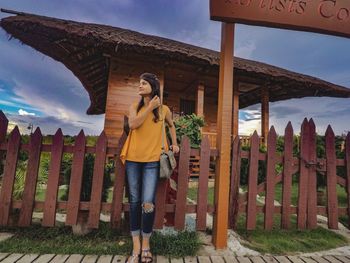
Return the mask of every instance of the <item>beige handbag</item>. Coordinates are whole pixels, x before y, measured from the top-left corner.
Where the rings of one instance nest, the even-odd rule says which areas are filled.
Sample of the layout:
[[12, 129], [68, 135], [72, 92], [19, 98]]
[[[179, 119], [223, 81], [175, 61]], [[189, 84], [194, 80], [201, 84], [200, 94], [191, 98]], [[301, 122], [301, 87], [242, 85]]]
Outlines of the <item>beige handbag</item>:
[[164, 123], [165, 121], [162, 112], [163, 105], [161, 103], [161, 117], [163, 118], [162, 123], [162, 151], [160, 155], [160, 179], [166, 179], [170, 178], [171, 175], [176, 166], [176, 160], [174, 156], [174, 154], [172, 150], [165, 151], [165, 127]]

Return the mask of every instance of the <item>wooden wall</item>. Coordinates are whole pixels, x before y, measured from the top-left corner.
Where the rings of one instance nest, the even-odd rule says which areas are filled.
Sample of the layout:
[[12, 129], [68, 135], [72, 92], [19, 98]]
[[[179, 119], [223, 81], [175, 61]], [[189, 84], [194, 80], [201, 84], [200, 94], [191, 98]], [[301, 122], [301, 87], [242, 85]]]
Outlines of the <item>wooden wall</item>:
[[[144, 72], [151, 72], [157, 74], [161, 81], [161, 84], [168, 96], [164, 98], [164, 104], [168, 105], [175, 113], [179, 113], [180, 99], [196, 100], [197, 96], [197, 89], [195, 85], [185, 92], [178, 92], [189, 84], [185, 81], [182, 83], [173, 83], [173, 76], [168, 76], [174, 73], [168, 69], [160, 62], [139, 63], [140, 60], [126, 59], [121, 60], [116, 58], [112, 58], [111, 63], [106, 108], [104, 129], [108, 139], [109, 146], [116, 146], [119, 139], [123, 132], [124, 115], [128, 115], [129, 106], [134, 102], [139, 101], [140, 97], [138, 94], [139, 80], [139, 76]], [[216, 132], [217, 104], [217, 98], [210, 95], [206, 94], [206, 88], [204, 82], [204, 116], [207, 126], [203, 128], [203, 131], [212, 132]]]
[[[124, 115], [128, 115], [129, 106], [134, 102], [138, 101], [141, 97], [138, 95], [139, 77], [144, 71], [155, 71], [155, 68], [150, 65], [145, 64], [141, 65], [136, 63], [127, 63], [123, 61], [119, 61], [112, 59], [111, 63], [107, 97], [104, 129], [108, 138], [109, 145], [116, 146], [120, 136], [121, 136], [123, 131]], [[148, 65], [148, 70], [146, 70]]]

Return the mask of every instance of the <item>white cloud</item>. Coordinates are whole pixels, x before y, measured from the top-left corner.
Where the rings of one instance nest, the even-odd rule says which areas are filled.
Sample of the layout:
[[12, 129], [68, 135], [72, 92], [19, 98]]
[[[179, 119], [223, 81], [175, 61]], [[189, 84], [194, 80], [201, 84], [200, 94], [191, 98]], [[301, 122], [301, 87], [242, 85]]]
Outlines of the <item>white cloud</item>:
[[248, 59], [251, 59], [254, 51], [256, 50], [256, 45], [254, 41], [249, 41], [245, 43], [244, 43], [236, 48], [235, 51], [235, 56]]
[[[36, 108], [24, 105], [19, 105], [24, 102], [23, 101], [18, 99], [19, 98], [11, 98], [12, 101], [2, 100], [0, 100], [0, 105], [8, 106], [13, 107], [17, 107], [17, 108], [19, 107], [23, 109], [32, 110], [37, 110]], [[15, 101], [19, 102], [20, 104], [15, 103]]]
[[29, 115], [22, 115], [6, 113], [5, 114], [9, 121], [8, 132], [11, 132], [16, 125], [19, 129], [22, 134], [29, 133], [28, 126], [29, 124], [33, 124], [33, 131], [39, 126], [43, 134], [52, 135], [61, 127], [63, 134], [68, 135], [76, 135], [83, 129], [86, 135], [99, 135], [103, 128], [103, 117], [95, 120], [89, 120], [94, 123], [92, 125], [90, 122], [84, 123], [77, 121], [67, 121], [50, 116], [44, 117], [35, 116]]
[[239, 135], [244, 135], [246, 136], [251, 135], [253, 134], [255, 130], [259, 133], [260, 131], [260, 127], [261, 123], [260, 119], [256, 119], [251, 121], [239, 120]]
[[35, 116], [36, 114], [35, 113], [31, 113], [26, 111], [22, 109], [19, 109], [18, 112], [19, 115], [22, 116]]
[[18, 105], [13, 102], [8, 101], [4, 100], [0, 100], [0, 104], [2, 105], [15, 107]]

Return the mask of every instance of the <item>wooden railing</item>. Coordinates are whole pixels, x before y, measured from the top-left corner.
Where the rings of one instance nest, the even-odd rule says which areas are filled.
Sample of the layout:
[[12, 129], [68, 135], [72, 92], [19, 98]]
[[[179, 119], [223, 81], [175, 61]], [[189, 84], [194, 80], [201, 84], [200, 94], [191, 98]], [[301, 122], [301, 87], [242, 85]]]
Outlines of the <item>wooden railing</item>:
[[[123, 202], [125, 182], [125, 172], [124, 167], [119, 158], [122, 146], [126, 139], [125, 133], [119, 140], [118, 147], [108, 147], [105, 132], [101, 133], [95, 146], [86, 146], [86, 138], [82, 130], [76, 138], [74, 145], [65, 145], [61, 128], [57, 131], [51, 144], [42, 144], [43, 137], [39, 127], [30, 137], [29, 144], [21, 144], [21, 136], [17, 125], [6, 138], [6, 133], [8, 126], [8, 121], [5, 115], [0, 110], [0, 158], [6, 159], [0, 192], [0, 226], [10, 225], [10, 220], [14, 209], [19, 209], [19, 220], [14, 224], [23, 227], [31, 225], [33, 212], [37, 210], [43, 211], [42, 225], [50, 227], [55, 226], [55, 215], [58, 208], [66, 214], [65, 225], [76, 225], [81, 211], [88, 211], [88, 228], [98, 228], [101, 211], [111, 215], [110, 219], [111, 227], [121, 227], [122, 213], [129, 211], [129, 203]], [[210, 156], [217, 156], [217, 151], [210, 148], [208, 137], [203, 139], [200, 149], [191, 149], [189, 139], [184, 137], [180, 146], [181, 152], [177, 155], [178, 161], [178, 166], [176, 170], [176, 179], [172, 184], [177, 186], [176, 203], [166, 203], [166, 199], [169, 188], [169, 180], [163, 180], [159, 181], [156, 198], [156, 209], [155, 228], [163, 228], [165, 213], [170, 214], [173, 218], [175, 228], [181, 230], [185, 227], [185, 213], [196, 213], [197, 230], [206, 230], [206, 213], [215, 211], [213, 205], [209, 205], [207, 200]], [[73, 157], [69, 188], [68, 201], [58, 201], [58, 191], [63, 153], [71, 153]], [[191, 155], [200, 156], [200, 174], [197, 192], [197, 204], [187, 204], [187, 198], [189, 175], [189, 163]], [[103, 185], [104, 169], [106, 161], [106, 155], [113, 155], [115, 162], [115, 178], [112, 202], [102, 202], [101, 198]], [[38, 169], [40, 162], [40, 155], [44, 152], [51, 153], [46, 193], [44, 201], [35, 200], [35, 195], [38, 177]], [[28, 162], [25, 179], [23, 197], [19, 200], [13, 200], [13, 188], [16, 175], [17, 161], [20, 151], [26, 151], [28, 155]], [[80, 194], [82, 187], [82, 182], [84, 158], [87, 153], [91, 153], [95, 155], [90, 201], [84, 202], [80, 200]]]
[[[216, 149], [216, 143], [217, 133], [211, 132], [202, 132], [202, 139], [204, 136], [208, 136], [210, 144], [210, 146], [212, 149]], [[239, 135], [239, 136], [241, 140], [241, 145], [244, 146], [245, 146], [250, 144], [250, 136], [243, 135]], [[260, 142], [260, 146], [263, 142], [263, 137], [259, 137]]]

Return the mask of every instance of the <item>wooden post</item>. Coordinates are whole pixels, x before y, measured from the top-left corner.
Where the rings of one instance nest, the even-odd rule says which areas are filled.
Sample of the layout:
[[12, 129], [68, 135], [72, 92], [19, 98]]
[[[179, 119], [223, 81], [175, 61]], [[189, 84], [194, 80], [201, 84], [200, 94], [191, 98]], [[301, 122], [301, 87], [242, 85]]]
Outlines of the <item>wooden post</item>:
[[267, 138], [269, 130], [269, 92], [267, 87], [266, 86], [261, 88], [261, 135], [263, 138], [263, 142], [265, 146], [267, 143]]
[[239, 81], [235, 81], [233, 87], [233, 106], [232, 115], [233, 113], [232, 120], [233, 121], [232, 128], [232, 142], [238, 134], [239, 130], [238, 123], [239, 125]]
[[231, 133], [232, 131], [232, 103], [233, 71], [233, 56], [234, 34], [234, 24], [228, 23], [222, 23], [221, 43], [220, 66], [219, 85], [218, 104], [217, 127], [217, 149], [219, 153], [216, 163], [215, 192], [215, 209], [212, 240], [216, 249], [222, 249], [227, 247], [228, 212], [229, 196], [230, 174]]
[[200, 83], [199, 82], [197, 89], [197, 93], [196, 110], [196, 114], [199, 116], [203, 117], [204, 115], [204, 85]]

